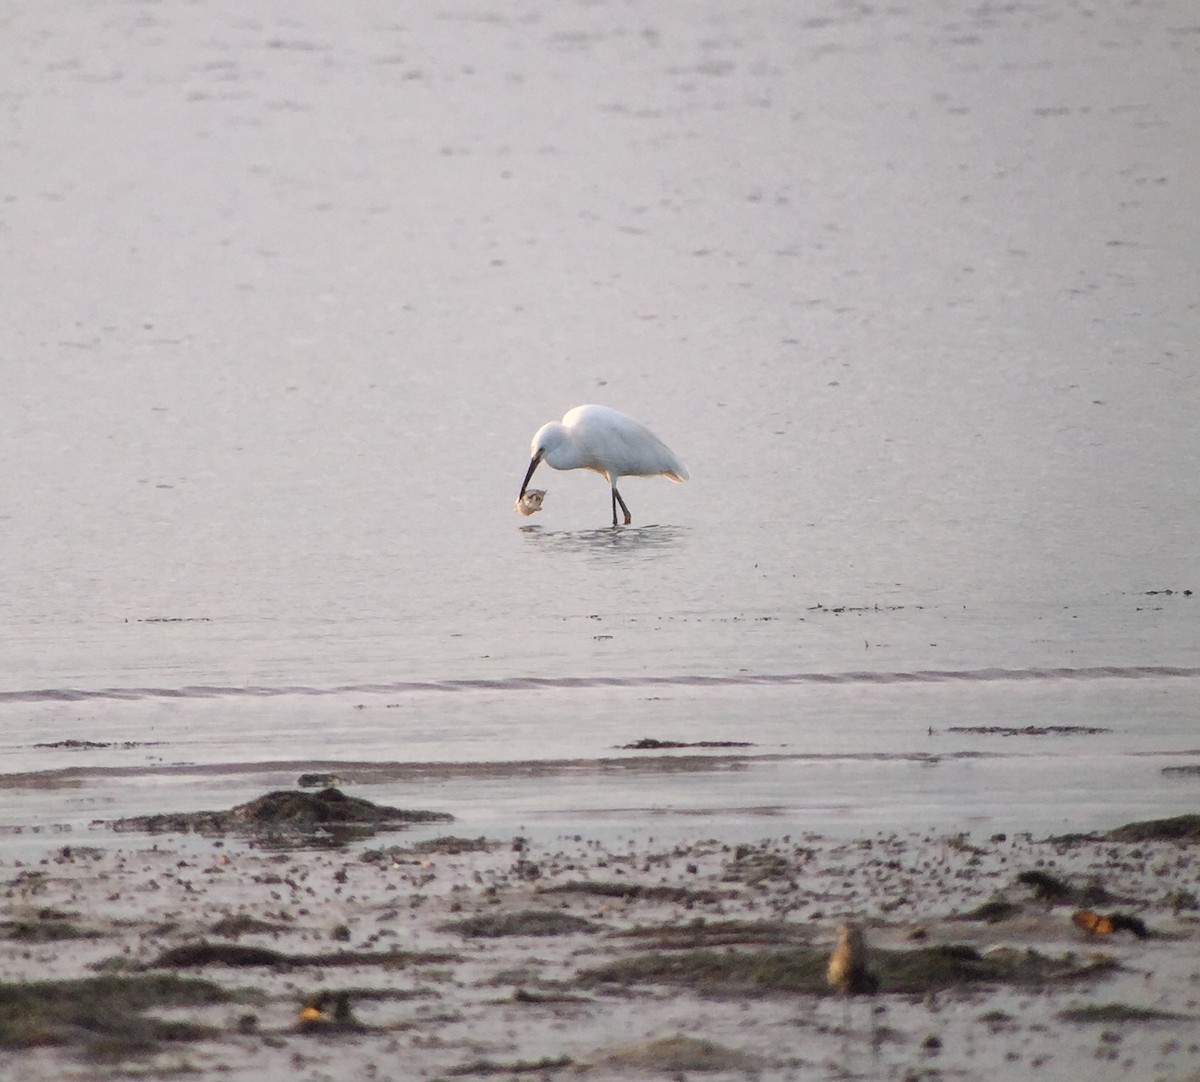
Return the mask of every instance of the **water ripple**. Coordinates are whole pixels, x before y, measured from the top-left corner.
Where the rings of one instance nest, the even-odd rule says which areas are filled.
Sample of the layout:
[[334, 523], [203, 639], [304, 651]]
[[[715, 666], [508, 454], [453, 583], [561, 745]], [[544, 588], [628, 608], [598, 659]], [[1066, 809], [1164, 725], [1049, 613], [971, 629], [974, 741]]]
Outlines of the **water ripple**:
[[64, 701], [164, 699], [202, 699], [224, 697], [316, 696], [346, 694], [397, 694], [431, 692], [510, 691], [607, 687], [623, 688], [678, 686], [706, 687], [815, 684], [882, 684], [1070, 680], [1200, 678], [1200, 667], [1146, 666], [1104, 666], [1100, 667], [949, 670], [811, 672], [772, 674], [543, 677], [517, 677], [384, 682], [319, 686], [297, 685], [193, 685], [177, 687], [137, 687], [92, 689], [54, 688], [0, 692], [0, 703], [18, 703]]

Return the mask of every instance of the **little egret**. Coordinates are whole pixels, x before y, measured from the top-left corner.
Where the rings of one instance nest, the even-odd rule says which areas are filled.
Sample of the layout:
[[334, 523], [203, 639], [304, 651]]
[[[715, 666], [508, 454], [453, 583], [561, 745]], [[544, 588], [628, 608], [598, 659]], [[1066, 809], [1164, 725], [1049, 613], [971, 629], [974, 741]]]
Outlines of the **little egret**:
[[531, 442], [531, 460], [518, 499], [520, 506], [536, 467], [544, 460], [555, 470], [589, 469], [604, 475], [611, 485], [613, 526], [618, 526], [617, 504], [623, 512], [625, 525], [632, 523], [631, 514], [617, 488], [618, 480], [625, 476], [663, 475], [675, 482], [684, 482], [690, 477], [687, 468], [671, 450], [646, 427], [617, 410], [598, 405], [580, 405], [566, 413], [561, 422], [549, 422], [538, 430]]

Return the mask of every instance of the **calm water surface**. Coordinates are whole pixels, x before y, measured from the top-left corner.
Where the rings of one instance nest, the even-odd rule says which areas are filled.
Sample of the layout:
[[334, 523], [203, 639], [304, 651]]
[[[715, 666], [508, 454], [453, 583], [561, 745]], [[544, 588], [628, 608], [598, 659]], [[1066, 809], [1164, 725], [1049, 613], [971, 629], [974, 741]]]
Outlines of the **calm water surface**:
[[[1200, 39], [1189, 3], [1110, 5], [1103, 11], [931, 4], [882, 12], [830, 3], [752, 5], [439, 5], [278, 3], [130, 5], [50, 3], [4, 17], [0, 450], [0, 746], [0, 829], [83, 832], [92, 817], [229, 802], [293, 780], [299, 762], [444, 764], [419, 775], [363, 776], [356, 792], [449, 810], [486, 827], [692, 829], [698, 818], [746, 834], [924, 825], [1040, 829], [1196, 809], [1197, 781], [1160, 771], [1200, 756], [1200, 555], [1198, 380], [1200, 230], [1179, 208], [1200, 205]], [[528, 521], [511, 512], [536, 428], [588, 400], [618, 406], [652, 426], [690, 466], [692, 482], [625, 481], [635, 527], [611, 531], [603, 480], [542, 470], [547, 509]], [[685, 769], [616, 746], [643, 737], [752, 743]], [[1098, 726], [1098, 736], [989, 737], [952, 728]], [[572, 766], [457, 772], [445, 764], [574, 762]], [[36, 747], [70, 738], [112, 745], [88, 750]]]

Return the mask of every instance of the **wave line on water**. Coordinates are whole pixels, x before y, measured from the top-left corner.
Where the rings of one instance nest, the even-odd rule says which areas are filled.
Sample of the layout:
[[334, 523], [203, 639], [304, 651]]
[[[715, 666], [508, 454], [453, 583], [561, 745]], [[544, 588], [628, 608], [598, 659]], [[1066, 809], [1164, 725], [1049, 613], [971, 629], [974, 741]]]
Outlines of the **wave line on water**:
[[651, 676], [509, 677], [360, 683], [322, 686], [296, 685], [192, 685], [176, 687], [55, 688], [0, 692], [0, 704], [62, 701], [166, 699], [200, 699], [232, 697], [320, 696], [346, 694], [413, 694], [427, 692], [512, 691], [609, 687], [732, 686], [818, 684], [877, 684], [1179, 678], [1200, 678], [1200, 667], [1162, 666], [1100, 666], [1006, 669], [813, 672], [712, 675], [686, 674]]

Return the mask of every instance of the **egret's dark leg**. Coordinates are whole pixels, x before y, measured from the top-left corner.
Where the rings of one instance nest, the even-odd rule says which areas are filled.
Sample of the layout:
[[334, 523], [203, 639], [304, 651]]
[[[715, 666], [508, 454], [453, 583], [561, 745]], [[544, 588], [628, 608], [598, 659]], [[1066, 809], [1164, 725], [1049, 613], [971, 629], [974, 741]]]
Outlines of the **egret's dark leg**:
[[616, 505], [619, 503], [624, 516], [624, 525], [630, 525], [632, 521], [630, 512], [614, 484], [612, 491], [614, 500], [613, 507], [613, 525], [617, 526]]

